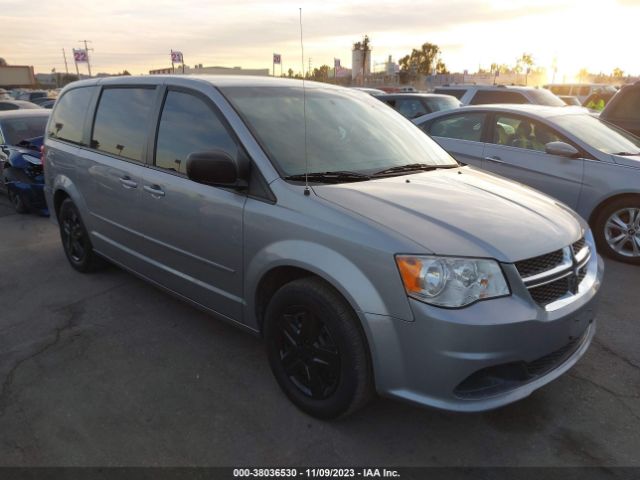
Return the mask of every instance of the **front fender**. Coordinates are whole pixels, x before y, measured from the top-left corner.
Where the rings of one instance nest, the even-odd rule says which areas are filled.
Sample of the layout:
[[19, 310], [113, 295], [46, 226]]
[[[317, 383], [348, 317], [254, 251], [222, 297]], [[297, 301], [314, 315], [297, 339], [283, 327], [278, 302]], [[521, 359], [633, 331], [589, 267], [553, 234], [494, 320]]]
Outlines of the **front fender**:
[[271, 270], [278, 267], [295, 267], [306, 270], [322, 278], [339, 291], [357, 313], [370, 313], [391, 316], [383, 296], [378, 289], [361, 270], [358, 266], [339, 253], [320, 244], [303, 240], [282, 240], [265, 247], [254, 255], [245, 269], [245, 297], [247, 301], [245, 315], [246, 323], [257, 330], [259, 326], [256, 316], [256, 299], [258, 286], [262, 278]]

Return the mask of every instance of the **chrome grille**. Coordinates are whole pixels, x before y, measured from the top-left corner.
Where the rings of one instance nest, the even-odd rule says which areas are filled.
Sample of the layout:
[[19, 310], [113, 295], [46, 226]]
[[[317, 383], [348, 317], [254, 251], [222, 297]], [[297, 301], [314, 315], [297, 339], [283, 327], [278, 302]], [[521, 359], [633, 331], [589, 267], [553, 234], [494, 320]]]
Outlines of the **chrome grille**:
[[522, 278], [535, 275], [551, 269], [562, 263], [563, 259], [563, 250], [557, 250], [557, 251], [520, 261], [515, 263], [515, 265]]
[[583, 237], [571, 245], [559, 250], [543, 255], [520, 261], [515, 263], [516, 268], [520, 274], [533, 300], [543, 308], [561, 298], [578, 293], [578, 287], [587, 274], [586, 266], [591, 253], [588, 245]]

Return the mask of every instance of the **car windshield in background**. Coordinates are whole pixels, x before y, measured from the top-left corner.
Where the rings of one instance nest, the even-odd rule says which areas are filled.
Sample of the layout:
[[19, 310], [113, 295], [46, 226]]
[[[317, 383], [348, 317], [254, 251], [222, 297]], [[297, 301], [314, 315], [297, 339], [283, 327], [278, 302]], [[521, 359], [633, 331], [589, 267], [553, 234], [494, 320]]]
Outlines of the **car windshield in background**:
[[[367, 94], [343, 89], [329, 89], [310, 87], [306, 91], [307, 151], [309, 172], [326, 172], [331, 171], [354, 172], [369, 174], [395, 166], [414, 164], [453, 166], [457, 165], [454, 159], [419, 129], [382, 103]], [[302, 87], [224, 87], [220, 89], [248, 124], [276, 167], [283, 176], [301, 175], [305, 172], [305, 126]]]
[[426, 102], [428, 106], [432, 112], [454, 109], [461, 105], [459, 100], [452, 96], [441, 97], [437, 97], [427, 97]]
[[563, 106], [566, 104], [561, 99], [549, 91], [545, 89], [532, 89], [527, 93], [536, 101], [532, 102], [539, 105], [556, 106]]
[[562, 115], [554, 118], [555, 123], [577, 137], [593, 147], [607, 154], [636, 154], [640, 152], [640, 139], [624, 131], [602, 121], [590, 115]]
[[10, 145], [16, 145], [21, 141], [35, 137], [44, 136], [46, 125], [48, 120], [48, 116], [38, 116], [36, 117], [29, 117], [7, 118], [2, 121], [2, 130], [4, 134], [6, 143]]

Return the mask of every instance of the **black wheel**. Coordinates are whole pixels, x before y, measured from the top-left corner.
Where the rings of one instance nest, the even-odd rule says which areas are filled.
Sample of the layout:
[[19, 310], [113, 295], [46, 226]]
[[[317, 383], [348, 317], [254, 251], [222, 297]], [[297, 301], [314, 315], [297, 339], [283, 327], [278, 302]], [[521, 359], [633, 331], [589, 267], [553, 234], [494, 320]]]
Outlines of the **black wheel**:
[[635, 264], [640, 264], [640, 198], [634, 197], [628, 197], [615, 200], [606, 205], [598, 214], [594, 223], [594, 234], [599, 250], [610, 257], [623, 262]]
[[21, 195], [14, 192], [8, 189], [8, 195], [11, 202], [16, 212], [20, 214], [25, 214], [29, 212], [29, 210]]
[[281, 287], [272, 298], [266, 311], [264, 329], [268, 358], [275, 377], [283, 391], [296, 406], [312, 416], [327, 419], [349, 414], [365, 405], [374, 394], [373, 380], [366, 342], [354, 312], [340, 294], [320, 279], [309, 277], [296, 280]]
[[58, 219], [63, 247], [68, 260], [73, 268], [82, 273], [87, 273], [95, 270], [103, 265], [103, 261], [96, 255], [91, 244], [89, 236], [83, 223], [77, 208], [71, 200], [67, 198], [63, 202], [60, 207]]

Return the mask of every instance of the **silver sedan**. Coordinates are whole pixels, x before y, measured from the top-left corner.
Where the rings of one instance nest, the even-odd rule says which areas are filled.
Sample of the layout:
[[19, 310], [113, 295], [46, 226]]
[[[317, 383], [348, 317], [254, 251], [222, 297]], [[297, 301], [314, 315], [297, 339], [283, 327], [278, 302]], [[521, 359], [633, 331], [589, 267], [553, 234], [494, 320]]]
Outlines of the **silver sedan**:
[[590, 223], [601, 251], [616, 259], [640, 265], [640, 139], [590, 114], [584, 109], [576, 107], [548, 107], [529, 105], [487, 105], [466, 107], [422, 116], [413, 121], [460, 162], [478, 167], [517, 181], [553, 196], [575, 210]]

